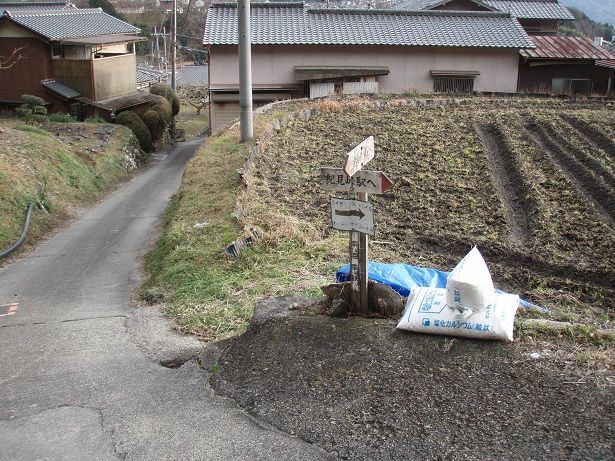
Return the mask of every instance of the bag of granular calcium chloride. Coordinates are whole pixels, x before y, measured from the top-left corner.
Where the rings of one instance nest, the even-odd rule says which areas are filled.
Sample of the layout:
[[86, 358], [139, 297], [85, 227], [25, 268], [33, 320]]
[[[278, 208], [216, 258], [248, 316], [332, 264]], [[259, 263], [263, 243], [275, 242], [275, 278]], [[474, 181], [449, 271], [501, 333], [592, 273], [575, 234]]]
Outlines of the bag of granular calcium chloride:
[[519, 305], [519, 296], [503, 293], [495, 293], [492, 304], [487, 305], [484, 310], [473, 313], [466, 318], [461, 317], [458, 312], [447, 306], [447, 290], [442, 288], [433, 288], [422, 287], [413, 289], [401, 319], [396, 328], [415, 332], [481, 339], [504, 340], [512, 341], [515, 314]]
[[493, 303], [495, 294], [492, 279], [488, 268], [477, 247], [474, 247], [457, 265], [447, 277], [446, 290], [446, 303], [451, 309], [456, 310], [461, 317], [468, 317], [474, 313], [479, 312], [485, 309]]

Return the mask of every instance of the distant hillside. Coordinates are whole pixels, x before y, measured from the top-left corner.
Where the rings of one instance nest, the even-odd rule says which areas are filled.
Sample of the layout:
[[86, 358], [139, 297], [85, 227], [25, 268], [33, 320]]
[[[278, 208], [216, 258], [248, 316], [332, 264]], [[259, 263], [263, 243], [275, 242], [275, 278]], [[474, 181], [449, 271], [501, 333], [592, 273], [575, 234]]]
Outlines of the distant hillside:
[[604, 37], [605, 39], [610, 41], [613, 36], [615, 36], [615, 27], [609, 24], [596, 22], [590, 19], [585, 13], [578, 9], [571, 7], [570, 10], [576, 18], [574, 22], [567, 22], [560, 27], [559, 31], [560, 35], [577, 36], [585, 35], [593, 39], [595, 37]]
[[582, 11], [590, 18], [601, 23], [607, 23], [615, 26], [615, 0], [559, 0], [564, 4], [578, 9]]

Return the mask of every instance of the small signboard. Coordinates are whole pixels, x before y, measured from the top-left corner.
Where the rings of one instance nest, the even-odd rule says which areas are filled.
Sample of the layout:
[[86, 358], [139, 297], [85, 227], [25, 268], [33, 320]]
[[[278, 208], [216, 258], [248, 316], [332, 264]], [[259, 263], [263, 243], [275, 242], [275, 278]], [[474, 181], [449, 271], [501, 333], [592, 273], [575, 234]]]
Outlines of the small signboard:
[[362, 169], [362, 167], [374, 158], [374, 137], [370, 136], [361, 143], [346, 154], [346, 160], [343, 169], [347, 175], [352, 177], [355, 173]]
[[374, 228], [373, 207], [371, 203], [364, 201], [352, 199], [331, 198], [331, 215], [333, 228], [338, 230], [347, 231], [354, 231], [368, 235], [374, 236]]
[[325, 190], [341, 192], [350, 192], [376, 194], [382, 194], [388, 190], [392, 185], [392, 181], [381, 171], [375, 171], [363, 170], [356, 172], [353, 176], [349, 176], [340, 168], [323, 167], [321, 170], [321, 185]]

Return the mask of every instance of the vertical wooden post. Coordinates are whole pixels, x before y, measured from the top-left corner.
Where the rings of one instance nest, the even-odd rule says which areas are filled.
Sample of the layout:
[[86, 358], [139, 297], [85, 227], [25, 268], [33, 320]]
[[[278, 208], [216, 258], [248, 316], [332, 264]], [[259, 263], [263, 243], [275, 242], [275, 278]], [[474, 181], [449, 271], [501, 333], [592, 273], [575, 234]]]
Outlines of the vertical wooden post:
[[361, 296], [359, 283], [360, 271], [359, 261], [360, 255], [360, 234], [355, 231], [351, 231], [350, 234], [350, 276], [349, 280], [351, 281], [351, 312], [359, 312], [361, 304]]
[[[368, 310], [368, 234], [360, 234], [359, 241], [359, 270], [358, 279], [360, 294], [360, 304], [358, 312], [362, 314], [367, 314]], [[367, 193], [357, 193], [357, 199], [364, 201], [368, 201]]]

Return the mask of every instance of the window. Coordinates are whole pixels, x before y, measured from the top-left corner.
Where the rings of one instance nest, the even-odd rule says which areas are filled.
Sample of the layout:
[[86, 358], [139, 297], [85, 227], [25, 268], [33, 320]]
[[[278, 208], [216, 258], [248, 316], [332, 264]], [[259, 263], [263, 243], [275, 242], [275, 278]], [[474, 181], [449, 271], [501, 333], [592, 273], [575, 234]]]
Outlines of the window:
[[441, 93], [468, 93], [473, 92], [474, 88], [474, 78], [454, 77], [434, 77], [434, 92]]
[[444, 71], [432, 70], [431, 72], [434, 82], [433, 91], [439, 93], [470, 93], [474, 91], [474, 81], [476, 76], [481, 74], [477, 71]]
[[64, 50], [62, 46], [60, 45], [53, 45], [52, 48], [52, 57], [55, 59], [60, 59], [64, 58]]
[[559, 78], [552, 78], [552, 94], [569, 95], [575, 95], [580, 94], [585, 95], [589, 95], [591, 91], [591, 79], [581, 79]]

